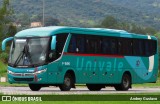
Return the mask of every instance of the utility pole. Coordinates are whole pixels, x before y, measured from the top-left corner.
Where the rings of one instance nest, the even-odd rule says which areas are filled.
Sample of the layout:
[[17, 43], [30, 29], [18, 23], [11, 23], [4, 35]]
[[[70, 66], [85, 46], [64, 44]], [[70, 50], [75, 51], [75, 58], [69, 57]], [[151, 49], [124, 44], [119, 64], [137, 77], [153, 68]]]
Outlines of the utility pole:
[[45, 1], [43, 0], [43, 28], [45, 24], [45, 19], [44, 21], [45, 18], [44, 16], [45, 12], [44, 14], [45, 10]]

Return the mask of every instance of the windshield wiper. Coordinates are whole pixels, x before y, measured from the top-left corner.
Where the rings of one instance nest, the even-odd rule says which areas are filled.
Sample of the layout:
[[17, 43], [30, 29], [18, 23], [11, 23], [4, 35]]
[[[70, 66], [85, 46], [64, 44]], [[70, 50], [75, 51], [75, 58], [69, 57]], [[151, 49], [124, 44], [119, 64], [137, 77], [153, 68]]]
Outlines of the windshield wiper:
[[15, 68], [20, 61], [22, 57], [23, 59], [24, 54], [24, 50], [23, 52], [22, 50], [15, 62], [13, 66], [14, 66]]
[[[21, 52], [16, 60], [14, 64], [14, 67], [16, 67], [18, 63], [19, 63], [22, 58], [24, 58], [23, 61], [23, 66], [26, 60], [27, 64], [28, 63], [32, 64], [32, 60], [30, 54], [28, 50], [29, 50], [28, 47], [27, 43], [24, 47], [23, 51], [21, 51]], [[30, 60], [25, 59], [28, 58]], [[25, 54], [25, 58], [24, 56]]]
[[25, 62], [26, 61], [28, 63], [32, 64], [32, 60], [31, 56], [29, 52], [29, 48], [27, 44], [24, 46], [24, 48], [25, 58], [29, 58], [28, 59], [24, 59], [23, 65]]

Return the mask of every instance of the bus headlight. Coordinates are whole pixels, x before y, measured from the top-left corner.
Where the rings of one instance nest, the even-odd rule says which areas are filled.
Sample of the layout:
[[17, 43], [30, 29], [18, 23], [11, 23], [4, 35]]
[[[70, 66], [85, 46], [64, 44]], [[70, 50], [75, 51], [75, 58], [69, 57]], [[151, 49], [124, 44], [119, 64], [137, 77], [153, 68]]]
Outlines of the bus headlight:
[[8, 69], [8, 74], [14, 74], [14, 72], [13, 72], [9, 70]]
[[40, 70], [35, 72], [35, 74], [39, 74], [45, 72], [46, 72], [47, 68], [46, 69]]

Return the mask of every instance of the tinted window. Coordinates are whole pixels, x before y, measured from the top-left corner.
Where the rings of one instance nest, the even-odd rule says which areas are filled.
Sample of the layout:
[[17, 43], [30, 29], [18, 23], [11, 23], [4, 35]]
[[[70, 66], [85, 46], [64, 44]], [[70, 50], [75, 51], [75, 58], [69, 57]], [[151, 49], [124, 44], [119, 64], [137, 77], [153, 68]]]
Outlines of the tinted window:
[[99, 36], [86, 36], [86, 53], [101, 53], [101, 43], [102, 45], [101, 37]]
[[117, 54], [117, 40], [115, 39], [111, 39], [111, 54]]
[[60, 57], [64, 47], [68, 34], [59, 34], [57, 35], [56, 36], [56, 54], [57, 58]]
[[76, 51], [79, 53], [84, 53], [85, 51], [85, 40], [84, 36], [79, 36], [81, 35], [77, 36], [76, 41], [77, 39], [76, 46]]
[[121, 55], [132, 55], [132, 50], [133, 52], [132, 48], [133, 50], [132, 41], [133, 40], [125, 38], [121, 38], [119, 39], [118, 40], [118, 54]]
[[133, 43], [133, 55], [140, 56], [145, 56], [145, 51], [144, 44], [144, 40], [134, 40]]
[[68, 51], [69, 52], [71, 52], [76, 53], [74, 52], [80, 53], [84, 53], [85, 51], [85, 39], [83, 35], [78, 35], [72, 34], [72, 35], [69, 46]]
[[123, 46], [124, 48], [124, 40], [123, 39], [119, 39], [118, 42], [118, 54], [123, 55], [125, 50], [124, 50]]
[[145, 42], [145, 55], [148, 56], [154, 55], [156, 52], [156, 47], [157, 49], [156, 42], [157, 41], [152, 40], [148, 40], [146, 41]]
[[82, 35], [73, 34], [71, 38], [68, 51], [71, 52], [83, 53], [94, 54], [113, 54], [117, 55], [134, 56], [150, 56], [156, 53], [156, 47], [157, 49], [156, 43], [157, 42], [152, 40], [138, 39], [127, 38], [117, 37], [109, 37], [94, 35]]
[[69, 52], [76, 52], [76, 37], [73, 35], [72, 35], [69, 46], [68, 51]]
[[102, 43], [102, 53], [105, 54], [111, 54], [111, 47], [110, 49], [111, 44], [111, 40], [109, 38], [105, 38], [104, 36]]
[[117, 44], [117, 39], [116, 38], [108, 37], [103, 37], [102, 46], [102, 52], [100, 53], [107, 54], [117, 54], [118, 50], [116, 49], [118, 49]]

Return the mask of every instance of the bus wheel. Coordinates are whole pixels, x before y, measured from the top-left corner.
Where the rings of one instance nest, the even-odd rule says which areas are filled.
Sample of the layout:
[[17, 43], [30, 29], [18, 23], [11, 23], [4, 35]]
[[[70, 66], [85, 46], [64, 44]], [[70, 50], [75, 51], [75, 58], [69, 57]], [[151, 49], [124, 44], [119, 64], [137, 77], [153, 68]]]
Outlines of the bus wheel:
[[121, 83], [122, 84], [118, 84], [114, 86], [117, 91], [127, 91], [131, 86], [131, 76], [126, 73], [125, 73], [122, 78]]
[[63, 85], [62, 83], [59, 87], [61, 91], [71, 91], [69, 90], [73, 87], [71, 86], [75, 84], [73, 84], [74, 82], [72, 76], [70, 73], [66, 73], [66, 76], [65, 74]]
[[41, 89], [41, 85], [35, 84], [29, 84], [29, 88], [33, 91], [39, 91]]
[[86, 84], [87, 88], [91, 91], [100, 91], [102, 88], [102, 86], [97, 84]]

